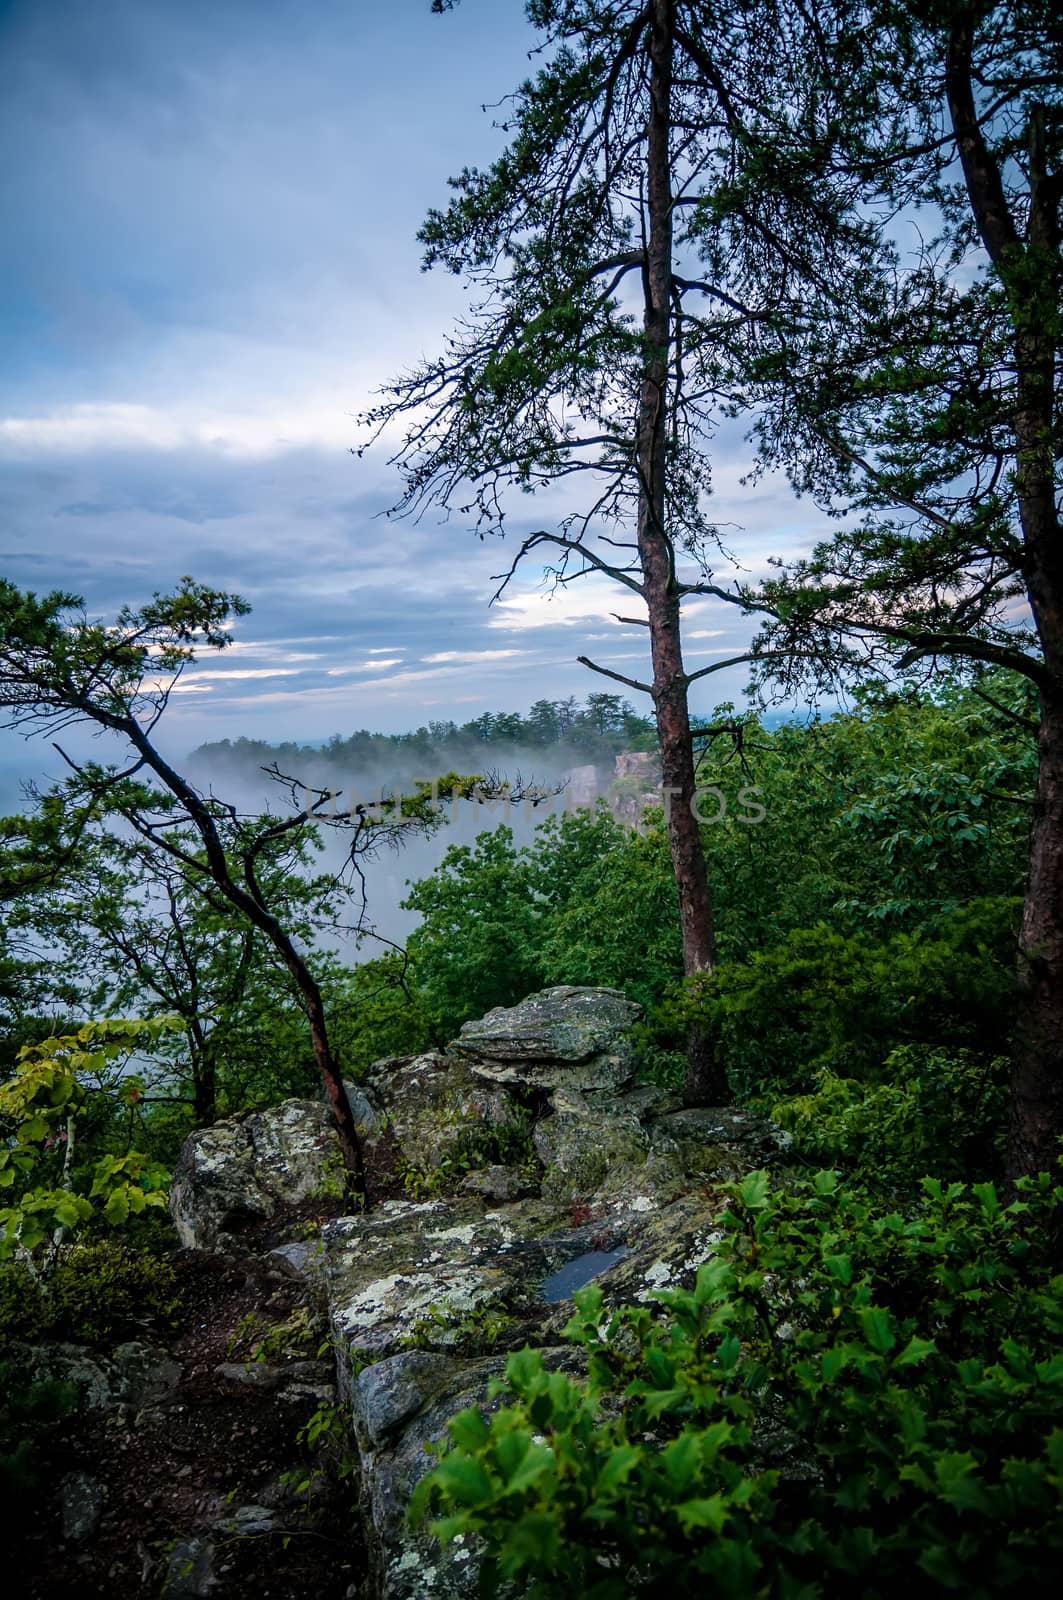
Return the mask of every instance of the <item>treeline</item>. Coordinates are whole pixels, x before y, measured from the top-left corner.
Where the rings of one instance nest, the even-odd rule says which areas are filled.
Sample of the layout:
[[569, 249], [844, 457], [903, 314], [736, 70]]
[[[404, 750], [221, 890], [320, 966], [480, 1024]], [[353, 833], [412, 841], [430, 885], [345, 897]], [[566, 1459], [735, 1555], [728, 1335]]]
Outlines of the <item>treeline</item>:
[[440, 769], [478, 767], [516, 751], [549, 750], [576, 764], [601, 762], [626, 749], [653, 749], [656, 739], [651, 718], [638, 715], [626, 699], [610, 693], [590, 693], [582, 702], [575, 696], [557, 700], [539, 699], [526, 713], [485, 711], [464, 723], [435, 719], [409, 732], [389, 734], [362, 729], [345, 736], [336, 733], [321, 746], [238, 738], [205, 743], [194, 751], [191, 760], [196, 767], [254, 769], [274, 763], [297, 774], [308, 769], [351, 773], [399, 759], [405, 764], [410, 758]]

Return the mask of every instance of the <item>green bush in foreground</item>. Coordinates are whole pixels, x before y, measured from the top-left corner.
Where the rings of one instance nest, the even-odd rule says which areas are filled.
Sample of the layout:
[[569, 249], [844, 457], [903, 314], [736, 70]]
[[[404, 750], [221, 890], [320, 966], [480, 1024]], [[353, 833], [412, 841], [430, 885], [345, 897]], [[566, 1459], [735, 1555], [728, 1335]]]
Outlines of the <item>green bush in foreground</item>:
[[822, 1596], [893, 1600], [901, 1586], [973, 1599], [1053, 1593], [1063, 1549], [1063, 1284], [1057, 1270], [1063, 1187], [1048, 1174], [1022, 1182], [1017, 1199], [1003, 1207], [994, 1187], [923, 1180], [921, 1201], [910, 1215], [887, 1211], [828, 1172], [774, 1192], [762, 1171], [731, 1187], [718, 1257], [699, 1268], [694, 1288], [658, 1292], [654, 1305], [607, 1312], [594, 1285], [579, 1294], [565, 1336], [587, 1352], [586, 1381], [545, 1370], [540, 1354], [527, 1349], [512, 1357], [494, 1391], [508, 1402], [489, 1419], [472, 1407], [451, 1420], [452, 1446], [416, 1491], [413, 1514], [443, 1513], [434, 1528], [444, 1542], [473, 1533], [485, 1541], [485, 1592], [514, 1579], [537, 1595], [612, 1600], [643, 1593], [793, 1600]]

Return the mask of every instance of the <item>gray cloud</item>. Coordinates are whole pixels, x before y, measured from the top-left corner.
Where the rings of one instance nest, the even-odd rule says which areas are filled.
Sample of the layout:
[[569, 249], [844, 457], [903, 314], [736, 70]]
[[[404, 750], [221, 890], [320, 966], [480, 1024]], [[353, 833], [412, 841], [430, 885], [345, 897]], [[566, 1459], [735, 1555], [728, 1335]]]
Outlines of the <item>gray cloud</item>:
[[[167, 715], [167, 743], [178, 752], [208, 736], [323, 737], [362, 725], [387, 730], [604, 686], [574, 663], [590, 637], [601, 660], [643, 676], [640, 641], [609, 618], [618, 602], [598, 585], [543, 604], [539, 570], [530, 570], [496, 609], [487, 602], [510, 551], [476, 542], [458, 525], [390, 523], [378, 515], [395, 493], [380, 459], [352, 460], [353, 414], [373, 387], [438, 344], [462, 300], [460, 284], [420, 274], [415, 231], [427, 206], [444, 199], [447, 173], [490, 158], [502, 138], [481, 111], [528, 71], [520, 7], [468, 0], [449, 18], [431, 18], [427, 0], [319, 0], [93, 0], [14, 0], [0, 12], [0, 138], [14, 155], [0, 175], [5, 251], [0, 263], [0, 495], [7, 578], [33, 588], [74, 588], [98, 616], [171, 586], [185, 573], [246, 595], [255, 611], [237, 626], [237, 649], [193, 672]], [[732, 430], [717, 440], [717, 515], [746, 529], [736, 540], [751, 567], [808, 539], [808, 514], [768, 484], [749, 492], [737, 481], [746, 450]], [[696, 613], [687, 652], [696, 666], [737, 648], [747, 631], [734, 613]], [[701, 707], [741, 693], [741, 670], [699, 689]], [[557, 496], [544, 498], [538, 519], [564, 508]]]

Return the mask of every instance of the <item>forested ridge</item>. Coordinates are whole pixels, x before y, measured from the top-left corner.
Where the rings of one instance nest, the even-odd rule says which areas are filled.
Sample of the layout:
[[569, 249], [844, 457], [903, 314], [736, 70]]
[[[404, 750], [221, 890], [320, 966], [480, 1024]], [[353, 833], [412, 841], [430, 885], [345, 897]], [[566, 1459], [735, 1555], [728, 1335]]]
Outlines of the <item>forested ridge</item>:
[[[459, 279], [466, 307], [432, 353], [383, 385], [352, 426], [354, 461], [385, 459], [397, 525], [432, 516], [501, 543], [496, 602], [530, 574], [556, 596], [585, 581], [608, 590], [617, 637], [640, 650], [576, 658], [609, 688], [388, 734], [361, 729], [319, 743], [229, 735], [174, 755], [173, 706], [207, 662], [237, 648], [248, 600], [190, 576], [99, 616], [76, 592], [0, 581], [0, 706], [7, 729], [48, 742], [61, 774], [0, 822], [0, 1459], [13, 1562], [28, 1595], [113, 1592], [358, 1595], [381, 1600], [460, 1592], [615, 1600], [662, 1593], [790, 1600], [1055, 1594], [1063, 1551], [1063, 563], [1061, 516], [1063, 42], [1047, 4], [853, 5], [847, 0], [530, 0], [531, 74], [495, 108], [501, 153], [461, 170], [418, 234], [425, 266]], [[823, 512], [818, 540], [798, 555], [748, 550], [712, 513], [721, 442], [742, 435], [747, 489], [773, 474]], [[402, 944], [380, 933], [371, 866], [431, 840], [439, 864], [409, 876], [401, 904], [419, 920]], [[742, 700], [715, 704], [714, 675], [742, 668]], [[696, 655], [696, 636], [735, 640]]]

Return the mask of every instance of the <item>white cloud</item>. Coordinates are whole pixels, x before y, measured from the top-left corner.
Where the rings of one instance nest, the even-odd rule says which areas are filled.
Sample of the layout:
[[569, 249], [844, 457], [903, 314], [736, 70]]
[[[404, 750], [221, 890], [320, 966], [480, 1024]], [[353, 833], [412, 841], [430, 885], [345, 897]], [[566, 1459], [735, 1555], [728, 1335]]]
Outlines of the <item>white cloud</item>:
[[453, 650], [434, 653], [421, 658], [425, 664], [448, 663], [473, 663], [481, 661], [496, 660], [521, 656], [528, 653], [514, 648], [506, 649], [471, 651], [459, 651]]
[[403, 657], [397, 656], [377, 659], [356, 664], [344, 665], [327, 669], [326, 676], [333, 677], [383, 670], [402, 664]]
[[215, 682], [226, 682], [242, 680], [257, 680], [300, 675], [301, 669], [293, 667], [279, 667], [275, 668], [256, 668], [225, 670], [200, 669], [192, 668], [197, 682], [208, 680]]
[[639, 596], [621, 586], [593, 577], [548, 594], [541, 591], [520, 593], [507, 592], [495, 605], [495, 614], [488, 622], [487, 627], [517, 631], [555, 626], [598, 624], [614, 621], [616, 615], [642, 617], [646, 615], [645, 603]]
[[348, 410], [319, 396], [308, 395], [295, 409], [267, 409], [260, 413], [170, 409], [139, 403], [74, 403], [37, 414], [0, 416], [0, 448], [13, 455], [31, 456], [55, 452], [77, 455], [99, 451], [138, 449], [170, 453], [192, 448], [234, 456], [265, 457], [296, 448], [346, 448], [353, 442], [354, 426]]

